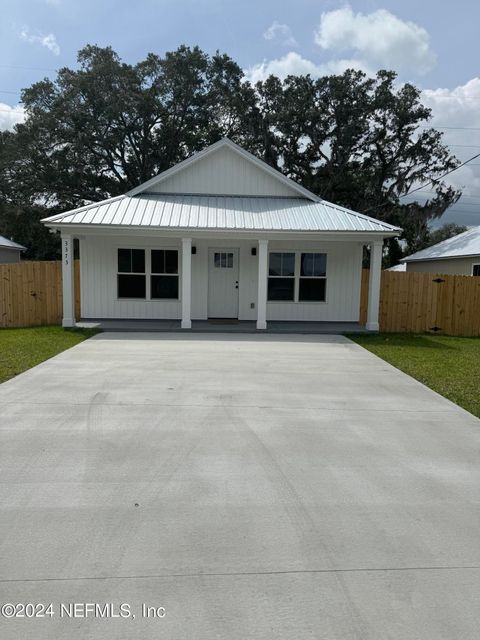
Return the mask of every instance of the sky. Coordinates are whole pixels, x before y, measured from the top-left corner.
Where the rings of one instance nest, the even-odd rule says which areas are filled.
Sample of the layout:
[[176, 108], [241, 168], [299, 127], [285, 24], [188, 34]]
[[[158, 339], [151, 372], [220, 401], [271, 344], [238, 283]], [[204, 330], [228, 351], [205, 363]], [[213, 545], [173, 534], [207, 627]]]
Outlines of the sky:
[[[462, 162], [480, 152], [480, 41], [478, 34], [480, 3], [474, 0], [439, 1], [429, 0], [366, 0], [347, 3], [330, 0], [296, 0], [292, 3], [273, 0], [2, 0], [0, 27], [0, 129], [10, 128], [23, 117], [19, 91], [46, 76], [54, 78], [56, 69], [65, 66], [76, 67], [76, 52], [86, 44], [109, 45], [127, 62], [136, 63], [152, 51], [161, 55], [183, 44], [198, 45], [209, 54], [219, 50], [228, 54], [239, 63], [252, 81], [265, 78], [270, 72], [283, 77], [289, 73], [309, 73], [313, 76], [341, 72], [350, 67], [361, 69], [370, 75], [380, 68], [391, 68], [399, 73], [399, 82], [412, 82], [423, 90], [423, 100], [433, 111], [432, 125], [444, 131], [444, 141]], [[469, 226], [480, 224], [480, 157], [448, 176], [449, 183], [463, 190], [462, 199], [442, 217], [441, 222], [455, 222]], [[420, 191], [417, 198], [428, 197], [428, 192]]]

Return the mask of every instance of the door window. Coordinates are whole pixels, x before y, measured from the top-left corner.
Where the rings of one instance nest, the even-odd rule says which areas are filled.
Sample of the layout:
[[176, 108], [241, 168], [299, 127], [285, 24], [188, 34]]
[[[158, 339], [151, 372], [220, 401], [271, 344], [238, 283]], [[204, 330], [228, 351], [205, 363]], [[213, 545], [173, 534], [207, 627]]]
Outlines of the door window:
[[215, 268], [233, 268], [233, 253], [229, 252], [214, 252], [214, 264]]

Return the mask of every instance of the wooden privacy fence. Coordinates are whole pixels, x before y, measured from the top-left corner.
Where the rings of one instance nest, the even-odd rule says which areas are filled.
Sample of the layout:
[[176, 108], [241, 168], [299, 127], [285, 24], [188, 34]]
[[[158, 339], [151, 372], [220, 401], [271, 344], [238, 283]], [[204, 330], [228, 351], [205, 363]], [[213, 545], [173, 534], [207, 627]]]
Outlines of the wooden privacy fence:
[[[61, 324], [63, 312], [62, 305], [62, 266], [60, 261], [27, 261], [11, 264], [0, 264], [0, 327], [36, 326], [40, 325]], [[75, 260], [75, 291], [76, 315], [80, 318], [80, 278], [79, 261]]]
[[[446, 275], [427, 273], [382, 271], [381, 283], [379, 319], [380, 330], [386, 332], [429, 332], [461, 336], [480, 336], [480, 277], [453, 275]], [[363, 270], [362, 275], [360, 314], [360, 323], [365, 324], [367, 315], [369, 270]]]

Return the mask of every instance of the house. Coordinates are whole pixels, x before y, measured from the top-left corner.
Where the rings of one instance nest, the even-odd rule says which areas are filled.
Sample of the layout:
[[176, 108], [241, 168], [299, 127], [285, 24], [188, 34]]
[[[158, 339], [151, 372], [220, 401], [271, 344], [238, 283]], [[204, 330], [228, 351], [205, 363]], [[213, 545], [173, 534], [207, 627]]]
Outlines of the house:
[[258, 330], [266, 329], [268, 320], [358, 322], [363, 246], [371, 246], [370, 299], [367, 329], [378, 330], [378, 307], [383, 239], [399, 234], [398, 228], [323, 200], [227, 139], [223, 139], [123, 195], [88, 205], [42, 220], [48, 227], [60, 231], [62, 239], [64, 326], [75, 325], [73, 281], [73, 239], [79, 238], [82, 319], [178, 319], [183, 330], [191, 328], [193, 319], [225, 318], [255, 321]]
[[386, 271], [402, 272], [406, 272], [407, 269], [406, 264], [399, 264], [395, 265], [386, 269]]
[[22, 252], [26, 251], [26, 247], [19, 244], [0, 235], [0, 264], [7, 263], [15, 263], [20, 261]]
[[404, 258], [400, 261], [406, 264], [406, 271], [439, 273], [449, 275], [471, 275], [480, 276], [480, 226], [477, 226]]

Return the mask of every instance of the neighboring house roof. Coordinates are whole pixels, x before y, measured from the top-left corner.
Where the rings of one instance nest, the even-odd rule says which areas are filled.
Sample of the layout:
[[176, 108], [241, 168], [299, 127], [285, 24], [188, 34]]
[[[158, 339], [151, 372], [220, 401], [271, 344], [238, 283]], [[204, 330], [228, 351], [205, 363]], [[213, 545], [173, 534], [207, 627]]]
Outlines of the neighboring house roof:
[[396, 235], [402, 230], [386, 223], [323, 200], [227, 139], [223, 139], [123, 195], [94, 203], [44, 219], [44, 223], [55, 228], [77, 225], [96, 227], [183, 230], [241, 231], [296, 232], [373, 232], [383, 236]]
[[454, 236], [421, 251], [415, 253], [402, 259], [401, 262], [409, 262], [431, 260], [449, 259], [473, 256], [480, 256], [480, 225], [470, 229], [463, 233]]
[[4, 249], [8, 249], [24, 251], [27, 249], [23, 246], [3, 236], [0, 236], [0, 248]]
[[297, 198], [254, 197], [143, 194], [136, 196], [122, 196], [44, 219], [49, 226], [64, 225], [83, 225], [125, 227], [212, 230], [271, 231], [356, 231], [390, 233], [398, 233], [398, 229], [388, 224], [324, 201], [318, 202]]
[[386, 268], [387, 271], [404, 272], [406, 271], [407, 267], [406, 263], [402, 264], [398, 264], [387, 269]]

